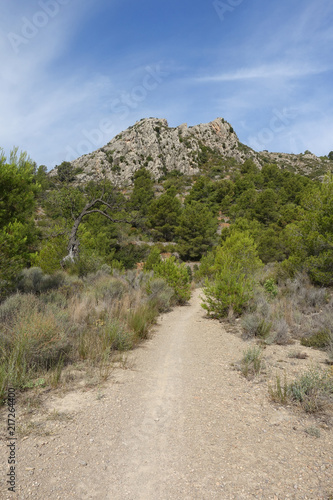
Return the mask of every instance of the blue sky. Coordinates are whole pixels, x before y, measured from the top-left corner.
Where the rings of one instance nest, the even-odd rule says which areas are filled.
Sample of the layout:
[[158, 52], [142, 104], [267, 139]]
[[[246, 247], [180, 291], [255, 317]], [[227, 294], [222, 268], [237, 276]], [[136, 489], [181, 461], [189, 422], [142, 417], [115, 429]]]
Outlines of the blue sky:
[[64, 160], [70, 160], [103, 146], [117, 133], [145, 117], [167, 118], [170, 127], [185, 123], [193, 125], [222, 117], [231, 123], [241, 141], [258, 150], [300, 153], [308, 149], [318, 155], [327, 155], [333, 148], [333, 2], [329, 0], [173, 0], [167, 2], [123, 0], [17, 0], [2, 5], [0, 48], [2, 72], [0, 83], [0, 145], [7, 153], [15, 145], [28, 152], [33, 160], [50, 168]]

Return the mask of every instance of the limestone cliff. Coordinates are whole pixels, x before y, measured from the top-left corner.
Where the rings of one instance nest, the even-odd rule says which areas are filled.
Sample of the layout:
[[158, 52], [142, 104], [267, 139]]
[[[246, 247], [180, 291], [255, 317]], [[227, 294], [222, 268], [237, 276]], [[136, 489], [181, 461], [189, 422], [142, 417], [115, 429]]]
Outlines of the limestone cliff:
[[[169, 127], [166, 119], [149, 118], [141, 120], [114, 138], [105, 146], [89, 154], [84, 155], [72, 162], [77, 172], [77, 182], [85, 182], [92, 179], [97, 180], [105, 176], [118, 186], [124, 186], [132, 184], [135, 171], [144, 166], [150, 171], [156, 180], [171, 171], [176, 170], [186, 175], [192, 176], [201, 172], [209, 172], [211, 176], [220, 177], [229, 172], [235, 165], [244, 163], [245, 159], [250, 159], [260, 167], [266, 163], [275, 163], [282, 168], [286, 168], [292, 171], [318, 177], [327, 171], [331, 163], [327, 159], [319, 158], [311, 154], [302, 154], [298, 155], [279, 153], [257, 152], [240, 142], [231, 125], [222, 118], [218, 118], [208, 124], [201, 124], [189, 127], [185, 123], [175, 128]], [[56, 174], [56, 169], [51, 174]]]
[[78, 181], [85, 181], [91, 178], [97, 179], [105, 174], [115, 185], [122, 185], [131, 184], [134, 172], [144, 165], [156, 179], [173, 170], [177, 170], [186, 175], [192, 175], [200, 173], [200, 168], [203, 162], [203, 155], [212, 154], [217, 155], [222, 158], [234, 158], [237, 163], [243, 163], [247, 158], [251, 158], [258, 164], [256, 152], [245, 146], [240, 150], [239, 141], [230, 124], [220, 117], [207, 124], [202, 124], [191, 127], [183, 124], [175, 128], [169, 128], [167, 120], [151, 118], [142, 120], [115, 137], [105, 146], [72, 162], [79, 173], [77, 177]]

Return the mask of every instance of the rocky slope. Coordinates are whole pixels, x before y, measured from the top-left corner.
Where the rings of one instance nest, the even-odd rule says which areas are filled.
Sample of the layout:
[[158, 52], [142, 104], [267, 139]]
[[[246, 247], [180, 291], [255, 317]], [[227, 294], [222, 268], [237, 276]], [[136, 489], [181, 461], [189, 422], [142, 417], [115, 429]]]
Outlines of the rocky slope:
[[85, 182], [91, 179], [97, 180], [105, 175], [117, 186], [131, 185], [135, 171], [144, 166], [150, 171], [156, 180], [169, 172], [176, 170], [186, 175], [194, 175], [204, 171], [209, 172], [212, 177], [222, 177], [238, 164], [242, 164], [247, 159], [253, 160], [259, 167], [266, 163], [276, 163], [282, 168], [309, 175], [319, 176], [328, 170], [329, 161], [310, 154], [296, 155], [264, 152], [258, 153], [240, 142], [231, 125], [222, 118], [218, 118], [211, 122], [190, 127], [186, 123], [174, 128], [169, 127], [166, 119], [149, 118], [141, 120], [114, 138], [105, 146], [89, 154], [84, 155], [71, 163], [76, 169], [78, 182]]

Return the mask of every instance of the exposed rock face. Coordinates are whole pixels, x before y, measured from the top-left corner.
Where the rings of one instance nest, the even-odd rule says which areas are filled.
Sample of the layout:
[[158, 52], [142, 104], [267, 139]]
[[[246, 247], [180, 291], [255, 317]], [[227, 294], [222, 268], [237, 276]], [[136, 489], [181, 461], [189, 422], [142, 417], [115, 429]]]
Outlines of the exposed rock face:
[[97, 179], [104, 175], [117, 185], [131, 184], [134, 172], [144, 166], [150, 171], [155, 179], [172, 170], [176, 170], [188, 175], [198, 174], [200, 170], [200, 153], [207, 149], [227, 158], [234, 158], [237, 162], [242, 163], [249, 157], [259, 164], [255, 152], [245, 146], [240, 151], [238, 138], [230, 125], [224, 119], [219, 118], [207, 124], [202, 124], [191, 127], [183, 124], [175, 128], [169, 128], [167, 120], [151, 118], [141, 120], [113, 139], [104, 147], [90, 154], [85, 155], [73, 161], [73, 166], [80, 171], [77, 177], [78, 181], [85, 181], [91, 179]]
[[304, 175], [319, 179], [322, 179], [324, 174], [332, 170], [332, 163], [328, 158], [320, 157], [320, 158], [311, 153], [297, 154], [278, 153], [268, 152], [261, 152], [256, 154], [261, 164], [268, 163], [275, 164], [282, 168]]
[[[240, 142], [231, 125], [222, 118], [218, 118], [208, 124], [201, 124], [191, 127], [183, 124], [175, 128], [170, 128], [166, 119], [149, 118], [141, 120], [114, 138], [105, 146], [92, 153], [84, 155], [72, 162], [77, 172], [77, 183], [86, 182], [90, 180], [98, 180], [105, 176], [115, 185], [122, 186], [131, 185], [133, 181], [133, 175], [140, 167], [146, 167], [156, 180], [170, 171], [176, 170], [187, 175], [199, 174], [204, 167], [204, 162], [209, 170], [216, 162], [233, 161], [241, 165], [246, 159], [250, 159], [260, 167], [266, 163], [275, 163], [280, 167], [296, 172], [319, 177], [332, 166], [328, 159], [322, 159], [308, 153], [299, 155], [263, 152], [258, 153]], [[57, 174], [55, 169], [50, 175]], [[211, 163], [207, 166], [207, 157]]]

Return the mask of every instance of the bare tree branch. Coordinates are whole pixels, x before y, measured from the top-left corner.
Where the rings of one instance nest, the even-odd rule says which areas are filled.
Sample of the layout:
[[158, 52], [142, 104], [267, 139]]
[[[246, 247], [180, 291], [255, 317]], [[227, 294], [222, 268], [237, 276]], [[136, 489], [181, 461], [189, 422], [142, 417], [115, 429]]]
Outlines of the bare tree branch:
[[97, 204], [103, 205], [109, 209], [113, 211], [120, 208], [119, 204], [113, 205], [107, 201], [102, 198], [105, 191], [103, 186], [102, 193], [102, 197], [94, 199], [87, 203], [79, 215], [79, 216], [74, 219], [74, 223], [72, 227], [69, 239], [67, 250], [68, 254], [62, 261], [63, 265], [66, 261], [74, 262], [79, 254], [79, 245], [80, 243], [77, 236], [77, 232], [80, 225], [84, 217], [94, 213], [98, 213], [102, 215], [114, 223], [123, 223], [130, 224], [134, 226], [136, 225], [136, 220], [119, 219], [115, 219], [105, 211], [98, 208], [92, 208]]

